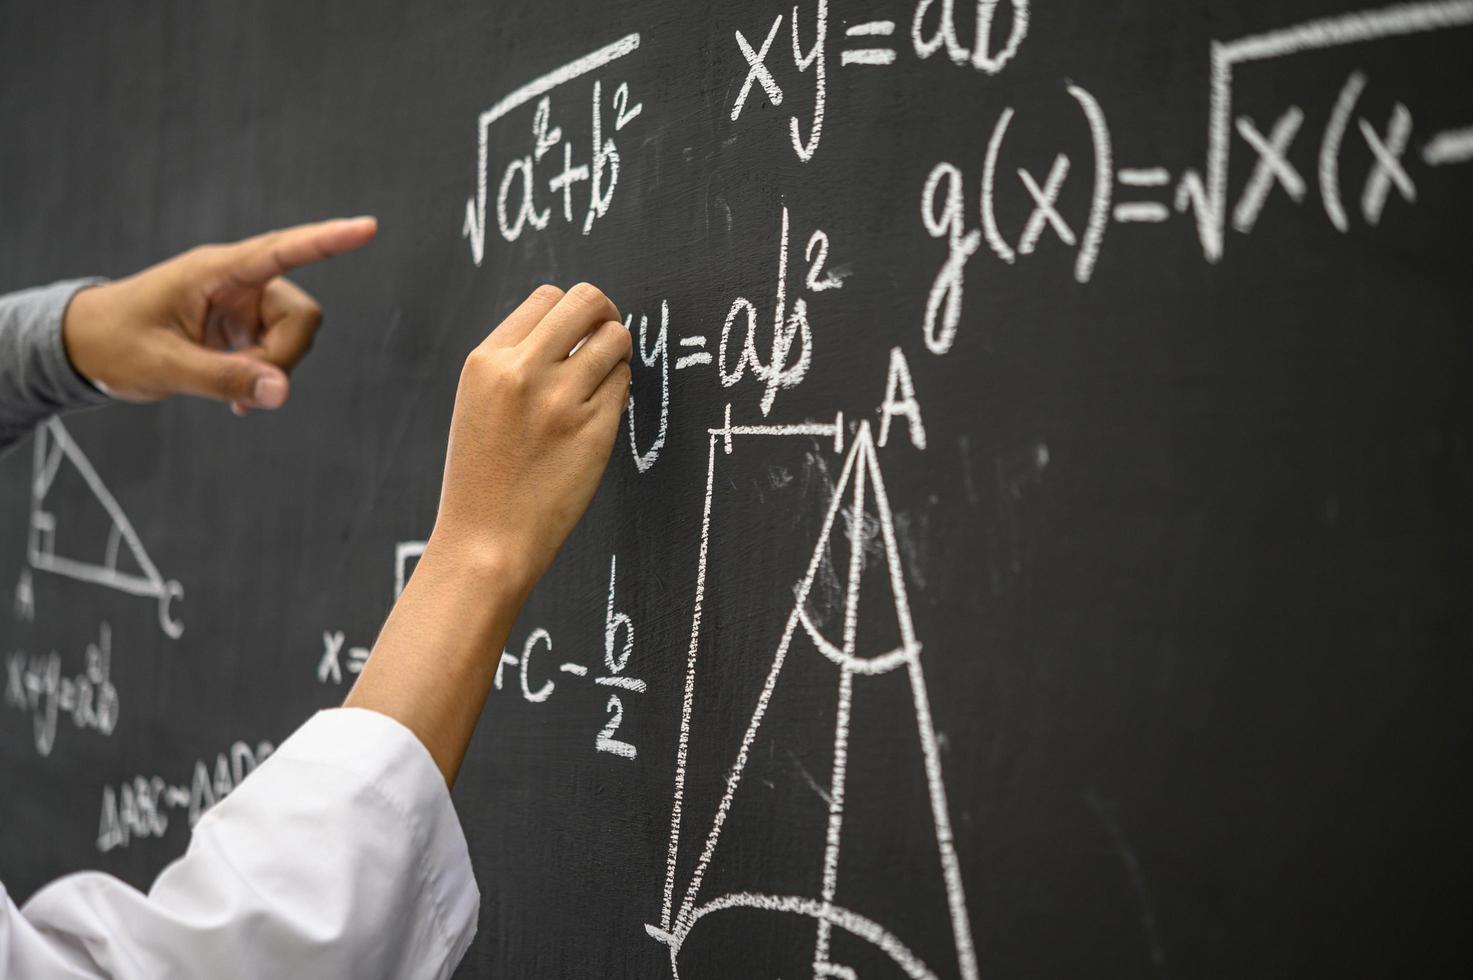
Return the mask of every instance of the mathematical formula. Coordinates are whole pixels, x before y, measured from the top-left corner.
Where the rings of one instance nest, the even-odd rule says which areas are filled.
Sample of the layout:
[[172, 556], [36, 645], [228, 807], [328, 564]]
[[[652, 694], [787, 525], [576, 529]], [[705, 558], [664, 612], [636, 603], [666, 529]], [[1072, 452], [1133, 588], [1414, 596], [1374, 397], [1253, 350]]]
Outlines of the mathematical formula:
[[50, 755], [55, 742], [60, 721], [67, 720], [74, 729], [94, 731], [103, 736], [111, 736], [118, 723], [120, 707], [118, 693], [111, 680], [112, 632], [111, 625], [104, 621], [99, 627], [97, 640], [87, 645], [83, 669], [70, 674], [64, 666], [62, 657], [56, 650], [41, 656], [30, 656], [22, 652], [12, 652], [6, 658], [5, 705], [32, 715], [35, 749], [42, 756]]
[[[628, 671], [635, 647], [635, 627], [628, 614], [618, 610], [616, 603], [618, 572], [617, 556], [611, 556], [607, 600], [604, 610], [602, 645], [603, 674], [592, 674], [588, 665], [574, 660], [560, 660], [554, 655], [552, 634], [540, 626], [529, 633], [516, 655], [503, 651], [493, 682], [494, 690], [501, 690], [514, 684], [525, 702], [536, 704], [548, 702], [560, 688], [558, 684], [589, 683], [607, 695], [603, 708], [605, 721], [592, 740], [593, 750], [631, 760], [637, 758], [638, 748], [620, 735], [625, 719], [625, 700], [631, 696], [644, 694], [648, 689], [646, 682]], [[517, 671], [515, 681], [510, 683], [505, 676], [508, 669]]]
[[170, 812], [184, 812], [190, 827], [194, 826], [207, 810], [223, 799], [274, 751], [273, 744], [263, 741], [253, 746], [239, 740], [213, 758], [196, 760], [188, 781], [172, 782], [160, 776], [137, 775], [116, 786], [103, 786], [99, 827], [96, 845], [101, 853], [128, 846], [135, 840], [161, 837], [168, 831]]
[[[919, 193], [921, 224], [926, 234], [946, 247], [923, 310], [922, 329], [927, 348], [938, 355], [950, 351], [961, 318], [967, 266], [984, 245], [1004, 265], [1016, 265], [1040, 253], [1040, 242], [1048, 237], [1072, 253], [1072, 276], [1081, 286], [1092, 280], [1108, 231], [1117, 226], [1163, 226], [1177, 218], [1191, 219], [1205, 260], [1216, 264], [1225, 256], [1229, 231], [1251, 237], [1274, 196], [1298, 208], [1318, 205], [1328, 226], [1345, 235], [1357, 221], [1370, 230], [1379, 226], [1390, 207], [1418, 205], [1421, 173], [1473, 161], [1473, 124], [1425, 133], [1417, 150], [1414, 110], [1398, 96], [1384, 119], [1359, 109], [1372, 80], [1365, 68], [1353, 69], [1334, 86], [1281, 105], [1267, 124], [1235, 109], [1235, 79], [1244, 71], [1281, 59], [1341, 48], [1360, 49], [1390, 40], [1473, 26], [1473, 2], [1412, 3], [1316, 20], [1288, 28], [1211, 44], [1206, 164], [1179, 171], [1148, 161], [1121, 162], [1126, 153], [1113, 137], [1108, 112], [1085, 85], [1060, 82], [1060, 92], [1074, 104], [1091, 137], [1091, 151], [1081, 162], [1062, 149], [1042, 168], [1009, 159], [1009, 136], [1027, 122], [1008, 106], [979, 137], [980, 159], [964, 162], [945, 160], [935, 163]], [[1077, 175], [1090, 183], [1087, 211], [1068, 215], [1059, 204], [1066, 181]], [[1031, 209], [1021, 226], [1006, 228], [998, 217], [1000, 195], [1022, 192]], [[1400, 97], [1405, 83], [1393, 77], [1382, 82]]]
[[[982, 976], [960, 867], [967, 844], [956, 839], [924, 662], [961, 654], [926, 642], [911, 612], [920, 567], [904, 565], [887, 472], [936, 459], [924, 416], [931, 367], [966, 342], [991, 283], [1026, 266], [1054, 275], [1060, 289], [1084, 291], [1109, 275], [1113, 248], [1187, 249], [1213, 267], [1272, 222], [1292, 214], [1333, 235], [1380, 234], [1401, 215], [1420, 217], [1436, 199], [1439, 177], [1473, 162], [1473, 109], [1459, 125], [1427, 122], [1432, 91], [1369, 60], [1378, 47], [1451, 30], [1473, 35], [1473, 0], [1442, 0], [1368, 8], [1203, 44], [1202, 117], [1159, 121], [1190, 133], [1185, 159], [1138, 153], [1095, 79], [1045, 71], [1042, 97], [1014, 98], [1008, 84], [1049, 26], [1049, 10], [1022, 0], [911, 0], [877, 11], [831, 0], [746, 5], [712, 41], [721, 75], [713, 123], [721, 140], [774, 126], [785, 173], [820, 174], [843, 129], [869, 123], [845, 116], [838, 80], [910, 86], [921, 71], [987, 97], [985, 112], [957, 127], [943, 153], [932, 148], [892, 194], [906, 205], [902, 234], [926, 260], [924, 282], [895, 287], [882, 343], [856, 353], [845, 303], [890, 272], [854, 217], [871, 197], [815, 207], [797, 186], [780, 186], [740, 223], [758, 259], [750, 281], [721, 280], [702, 308], [661, 286], [623, 306], [635, 353], [619, 477], [648, 488], [669, 472], [694, 474], [685, 494], [655, 504], [700, 518], [689, 606], [642, 594], [648, 572], [615, 552], [563, 621], [530, 625], [501, 652], [492, 687], [506, 709], [564, 712], [586, 727], [586, 752], [617, 774], [668, 761], [669, 814], [659, 895], [645, 895], [644, 941], [667, 947], [673, 976], [692, 931], [729, 910], [764, 911], [799, 924], [814, 977], [858, 977], [834, 941], [836, 930], [873, 946], [909, 978]], [[493, 252], [630, 234], [628, 200], [647, 178], [633, 149], [667, 122], [646, 63], [663, 40], [655, 28], [617, 37], [506, 93], [492, 92], [456, 138], [468, 175], [450, 203], [475, 269]], [[723, 778], [711, 799], [695, 799], [687, 784], [695, 741], [707, 728], [695, 693], [712, 685], [714, 568], [727, 559], [712, 522], [725, 519], [732, 456], [762, 460], [797, 442], [833, 464], [820, 528], [795, 544], [807, 561], [770, 624], [771, 646], [749, 651], [765, 672], [751, 703], [735, 703], [741, 737], [720, 746]], [[885, 764], [849, 754], [860, 689], [898, 684], [911, 712], [894, 736], [914, 745], [929, 838], [926, 853], [909, 855], [944, 895], [944, 943], [915, 949], [910, 922], [873, 919], [845, 902], [851, 776], [859, 766]], [[54, 418], [38, 429], [32, 466], [28, 551], [13, 596], [18, 620], [37, 619], [36, 577], [50, 575], [140, 598], [168, 639], [181, 638], [183, 585], [161, 572], [122, 508], [68, 430]], [[826, 806], [822, 831], [791, 846], [810, 847], [816, 872], [806, 890], [763, 889], [758, 868], [749, 891], [721, 891], [717, 869], [744, 858], [730, 842], [754, 747], [771, 733], [774, 696], [806, 657], [832, 677], [835, 717], [805, 732], [829, 770], [811, 783]], [[96, 639], [77, 655], [8, 653], [4, 706], [29, 718], [38, 755], [49, 756], [58, 739], [111, 736], [121, 711], [112, 676], [112, 626], [102, 622]], [[240, 741], [171, 779], [141, 775], [103, 786], [97, 847], [104, 852], [165, 833], [174, 814], [195, 822], [273, 751]], [[300, 681], [336, 699], [370, 660], [373, 638], [342, 623], [300, 635]], [[1243, 85], [1281, 61], [1336, 50], [1364, 60], [1268, 96]], [[844, 393], [850, 418], [830, 402], [813, 416], [793, 412], [799, 389], [837, 351], [858, 364]], [[80, 479], [87, 504], [105, 514], [106, 538], [80, 544], [58, 535], [68, 516], [55, 506], [57, 480]], [[426, 541], [394, 540], [379, 587], [401, 594]], [[681, 619], [680, 649], [658, 649], [641, 599]], [[811, 602], [821, 571], [834, 577], [835, 622], [821, 622]], [[885, 649], [865, 649], [860, 625], [881, 620], [899, 639]], [[650, 746], [658, 704], [680, 706], [667, 725], [673, 744]], [[721, 407], [718, 416], [690, 418], [688, 390]], [[1039, 442], [1034, 460], [1041, 473], [1050, 451]]]
[[[1025, 0], [916, 0], [902, 19], [868, 18], [829, 0], [746, 10], [727, 39], [731, 64], [724, 123], [732, 135], [757, 127], [781, 127], [792, 155], [807, 171], [822, 166], [825, 133], [855, 121], [838, 117], [829, 93], [838, 71], [906, 85], [906, 63], [945, 62], [958, 68], [957, 84], [990, 85], [1001, 106], [979, 129], [962, 133], [960, 154], [930, 161], [911, 193], [919, 206], [918, 246], [939, 248], [928, 289], [908, 300], [918, 331], [889, 344], [874, 420], [765, 422], [829, 351], [845, 345], [831, 318], [833, 293], [864, 273], [866, 243], [784, 194], [761, 241], [773, 243], [772, 277], [722, 297], [724, 321], [706, 326], [667, 299], [649, 304], [626, 321], [635, 338], [635, 383], [626, 424], [635, 471], [646, 474], [690, 429], [672, 422], [671, 373], [705, 369], [728, 401], [720, 426], [709, 429], [707, 480], [671, 810], [670, 839], [662, 904], [646, 931], [669, 948], [672, 974], [680, 977], [680, 953], [691, 931], [710, 916], [737, 908], [808, 919], [815, 930], [812, 965], [814, 977], [857, 976], [833, 951], [835, 929], [869, 942], [909, 977], [980, 976], [915, 627], [910, 616], [880, 455], [901, 434], [914, 452], [928, 448], [915, 350], [946, 356], [961, 341], [965, 310], [980, 290], [978, 264], [991, 261], [989, 274], [1066, 255], [1068, 288], [1088, 288], [1115, 240], [1188, 221], [1207, 264], [1222, 261], [1231, 235], [1253, 236], [1278, 200], [1297, 209], [1317, 204], [1332, 230], [1378, 229], [1391, 209], [1422, 202], [1422, 172], [1473, 162], [1473, 125], [1418, 133], [1416, 96], [1395, 78], [1356, 67], [1322, 92], [1296, 91], [1266, 115], [1234, 96], [1237, 74], [1275, 59], [1473, 25], [1473, 1], [1416, 3], [1353, 13], [1207, 45], [1206, 154], [1195, 167], [1133, 157], [1087, 78], [1059, 77], [1056, 96], [1080, 124], [1041, 159], [1032, 108], [1008, 104], [1002, 83], [1048, 17]], [[829, 439], [845, 459], [828, 515], [744, 738], [733, 754], [724, 796], [706, 824], [684, 797], [704, 637], [702, 623], [718, 462], [751, 437]], [[893, 672], [909, 680], [928, 785], [938, 874], [946, 897], [952, 947], [939, 964], [906, 945], [904, 923], [881, 923], [837, 903], [844, 839], [847, 746], [854, 687]], [[703, 893], [707, 870], [718, 861], [729, 810], [792, 642], [801, 636], [836, 667], [839, 705], [828, 785], [815, 785], [831, 809], [814, 893]], [[902, 642], [896, 649], [859, 656], [854, 623], [876, 609], [860, 600], [858, 528], [870, 525], [879, 527]], [[553, 631], [537, 627], [503, 658], [495, 683], [533, 704], [547, 704], [587, 667], [554, 653]], [[812, 619], [803, 601], [831, 536], [848, 535], [853, 554], [842, 637], [831, 636]], [[605, 620], [606, 682], [617, 683], [633, 649], [634, 626], [615, 617], [615, 575], [612, 567]], [[681, 841], [693, 822], [705, 835], [694, 867], [679, 861]], [[569, 65], [567, 80], [610, 63], [607, 47]], [[1389, 114], [1373, 114], [1364, 95], [1375, 84], [1394, 94]], [[503, 228], [503, 234], [554, 219], [523, 198], [525, 220]], [[623, 745], [606, 726], [595, 747], [625, 755]], [[610, 698], [610, 725], [619, 726], [622, 704]], [[533, 146], [546, 126], [533, 115]], [[763, 421], [733, 422], [753, 412]]]
[[491, 135], [494, 125], [520, 108], [536, 99], [529, 136], [508, 137], [507, 143], [528, 149], [504, 165], [495, 196], [496, 225], [502, 239], [513, 243], [529, 228], [540, 232], [556, 219], [572, 225], [575, 221], [574, 197], [579, 196], [582, 234], [587, 235], [610, 208], [619, 179], [621, 159], [616, 136], [642, 113], [642, 103], [633, 101], [628, 82], [619, 83], [606, 95], [602, 79], [593, 79], [589, 101], [592, 136], [586, 151], [578, 150], [556, 122], [551, 92], [638, 50], [641, 35], [631, 34], [517, 89], [481, 114], [477, 121], [477, 191], [467, 203], [462, 233], [469, 241], [475, 263], [480, 265], [485, 252], [489, 173], [495, 163]]

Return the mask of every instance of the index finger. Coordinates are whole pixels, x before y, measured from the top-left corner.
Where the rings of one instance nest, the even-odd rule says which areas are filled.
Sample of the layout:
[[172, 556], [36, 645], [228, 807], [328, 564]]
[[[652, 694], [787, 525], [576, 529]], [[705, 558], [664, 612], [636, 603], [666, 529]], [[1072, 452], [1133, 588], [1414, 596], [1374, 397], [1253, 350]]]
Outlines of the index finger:
[[377, 219], [372, 217], [344, 218], [300, 225], [259, 235], [225, 247], [220, 256], [222, 270], [236, 286], [259, 287], [295, 268], [361, 247], [373, 239], [377, 231]]

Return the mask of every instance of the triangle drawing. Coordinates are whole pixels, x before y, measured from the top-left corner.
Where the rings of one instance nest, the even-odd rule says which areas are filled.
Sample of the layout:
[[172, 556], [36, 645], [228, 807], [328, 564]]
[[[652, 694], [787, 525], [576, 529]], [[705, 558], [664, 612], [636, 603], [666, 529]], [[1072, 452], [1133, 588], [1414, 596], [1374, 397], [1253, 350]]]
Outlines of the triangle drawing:
[[[34, 441], [34, 459], [27, 555], [30, 568], [157, 601], [160, 627], [165, 634], [176, 639], [182, 635], [183, 623], [172, 615], [172, 602], [183, 598], [183, 588], [177, 580], [166, 580], [158, 570], [125, 513], [60, 420], [54, 416], [37, 426]], [[56, 553], [57, 514], [47, 508], [47, 498], [64, 466], [71, 466], [104, 510], [110, 527], [98, 554], [82, 557]]]
[[[838, 933], [863, 943], [912, 980], [935, 980], [942, 975], [977, 980], [978, 966], [942, 771], [939, 740], [932, 716], [890, 503], [868, 422], [860, 423], [844, 462], [821, 526], [752, 711], [694, 865], [684, 873], [680, 842], [680, 824], [700, 819], [685, 796], [684, 750], [678, 756], [663, 909], [658, 923], [645, 926], [651, 937], [669, 946], [673, 977], [680, 978], [679, 954], [691, 932], [703, 919], [731, 909], [770, 913], [791, 921], [807, 920], [814, 933], [811, 976], [856, 979], [859, 974], [832, 945]], [[932, 826], [925, 833], [944, 896], [949, 969], [936, 973], [901, 937], [902, 930], [840, 904], [840, 860], [845, 838], [846, 786], [855, 757], [849, 744], [857, 686], [898, 683], [908, 688], [905, 703], [912, 708], [917, 761]], [[812, 893], [741, 889], [718, 895], [702, 893], [718, 864], [723, 828], [741, 819], [733, 804], [786, 663], [803, 636], [836, 676], [837, 700], [830, 758], [826, 830], [813, 841], [822, 851]], [[688, 664], [681, 748], [690, 739], [698, 654], [710, 523], [710, 486], [714, 484], [717, 437], [737, 430], [713, 430], [692, 636]], [[842, 547], [847, 539], [847, 569], [836, 569], [841, 581], [847, 579], [836, 638], [815, 617], [809, 599], [833, 545]], [[873, 644], [874, 629], [861, 630], [861, 616], [892, 628], [898, 643]], [[878, 573], [865, 579], [866, 555], [880, 558]], [[860, 651], [866, 634], [877, 650]], [[906, 726], [899, 727], [895, 737], [905, 737]]]

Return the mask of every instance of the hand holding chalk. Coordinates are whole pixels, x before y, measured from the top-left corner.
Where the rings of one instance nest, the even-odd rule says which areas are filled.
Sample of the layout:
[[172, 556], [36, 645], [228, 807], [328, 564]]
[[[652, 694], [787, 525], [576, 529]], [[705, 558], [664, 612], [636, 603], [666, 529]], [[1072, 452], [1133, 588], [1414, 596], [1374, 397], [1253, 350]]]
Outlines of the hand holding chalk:
[[589, 504], [606, 467], [629, 394], [631, 340], [615, 306], [601, 291], [585, 282], [565, 292], [549, 285], [539, 288], [468, 355], [461, 373], [447, 448], [441, 499], [434, 529], [418, 565], [390, 615], [345, 704], [394, 717], [417, 735], [452, 786], [480, 715], [510, 629], [530, 591]]

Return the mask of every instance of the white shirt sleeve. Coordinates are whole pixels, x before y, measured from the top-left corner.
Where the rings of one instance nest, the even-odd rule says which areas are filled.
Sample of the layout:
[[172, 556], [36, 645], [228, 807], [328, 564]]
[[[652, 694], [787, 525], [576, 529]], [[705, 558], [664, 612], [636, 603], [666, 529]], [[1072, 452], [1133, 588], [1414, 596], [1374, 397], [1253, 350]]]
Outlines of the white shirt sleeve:
[[475, 933], [479, 901], [464, 837], [443, 778], [423, 745], [406, 728], [386, 716], [362, 709], [336, 709], [318, 713], [197, 823], [187, 853], [164, 870], [146, 895], [106, 874], [87, 872], [66, 876], [41, 890], [19, 911], [0, 887], [0, 978], [144, 980], [171, 978], [447, 978], [459, 963]]

